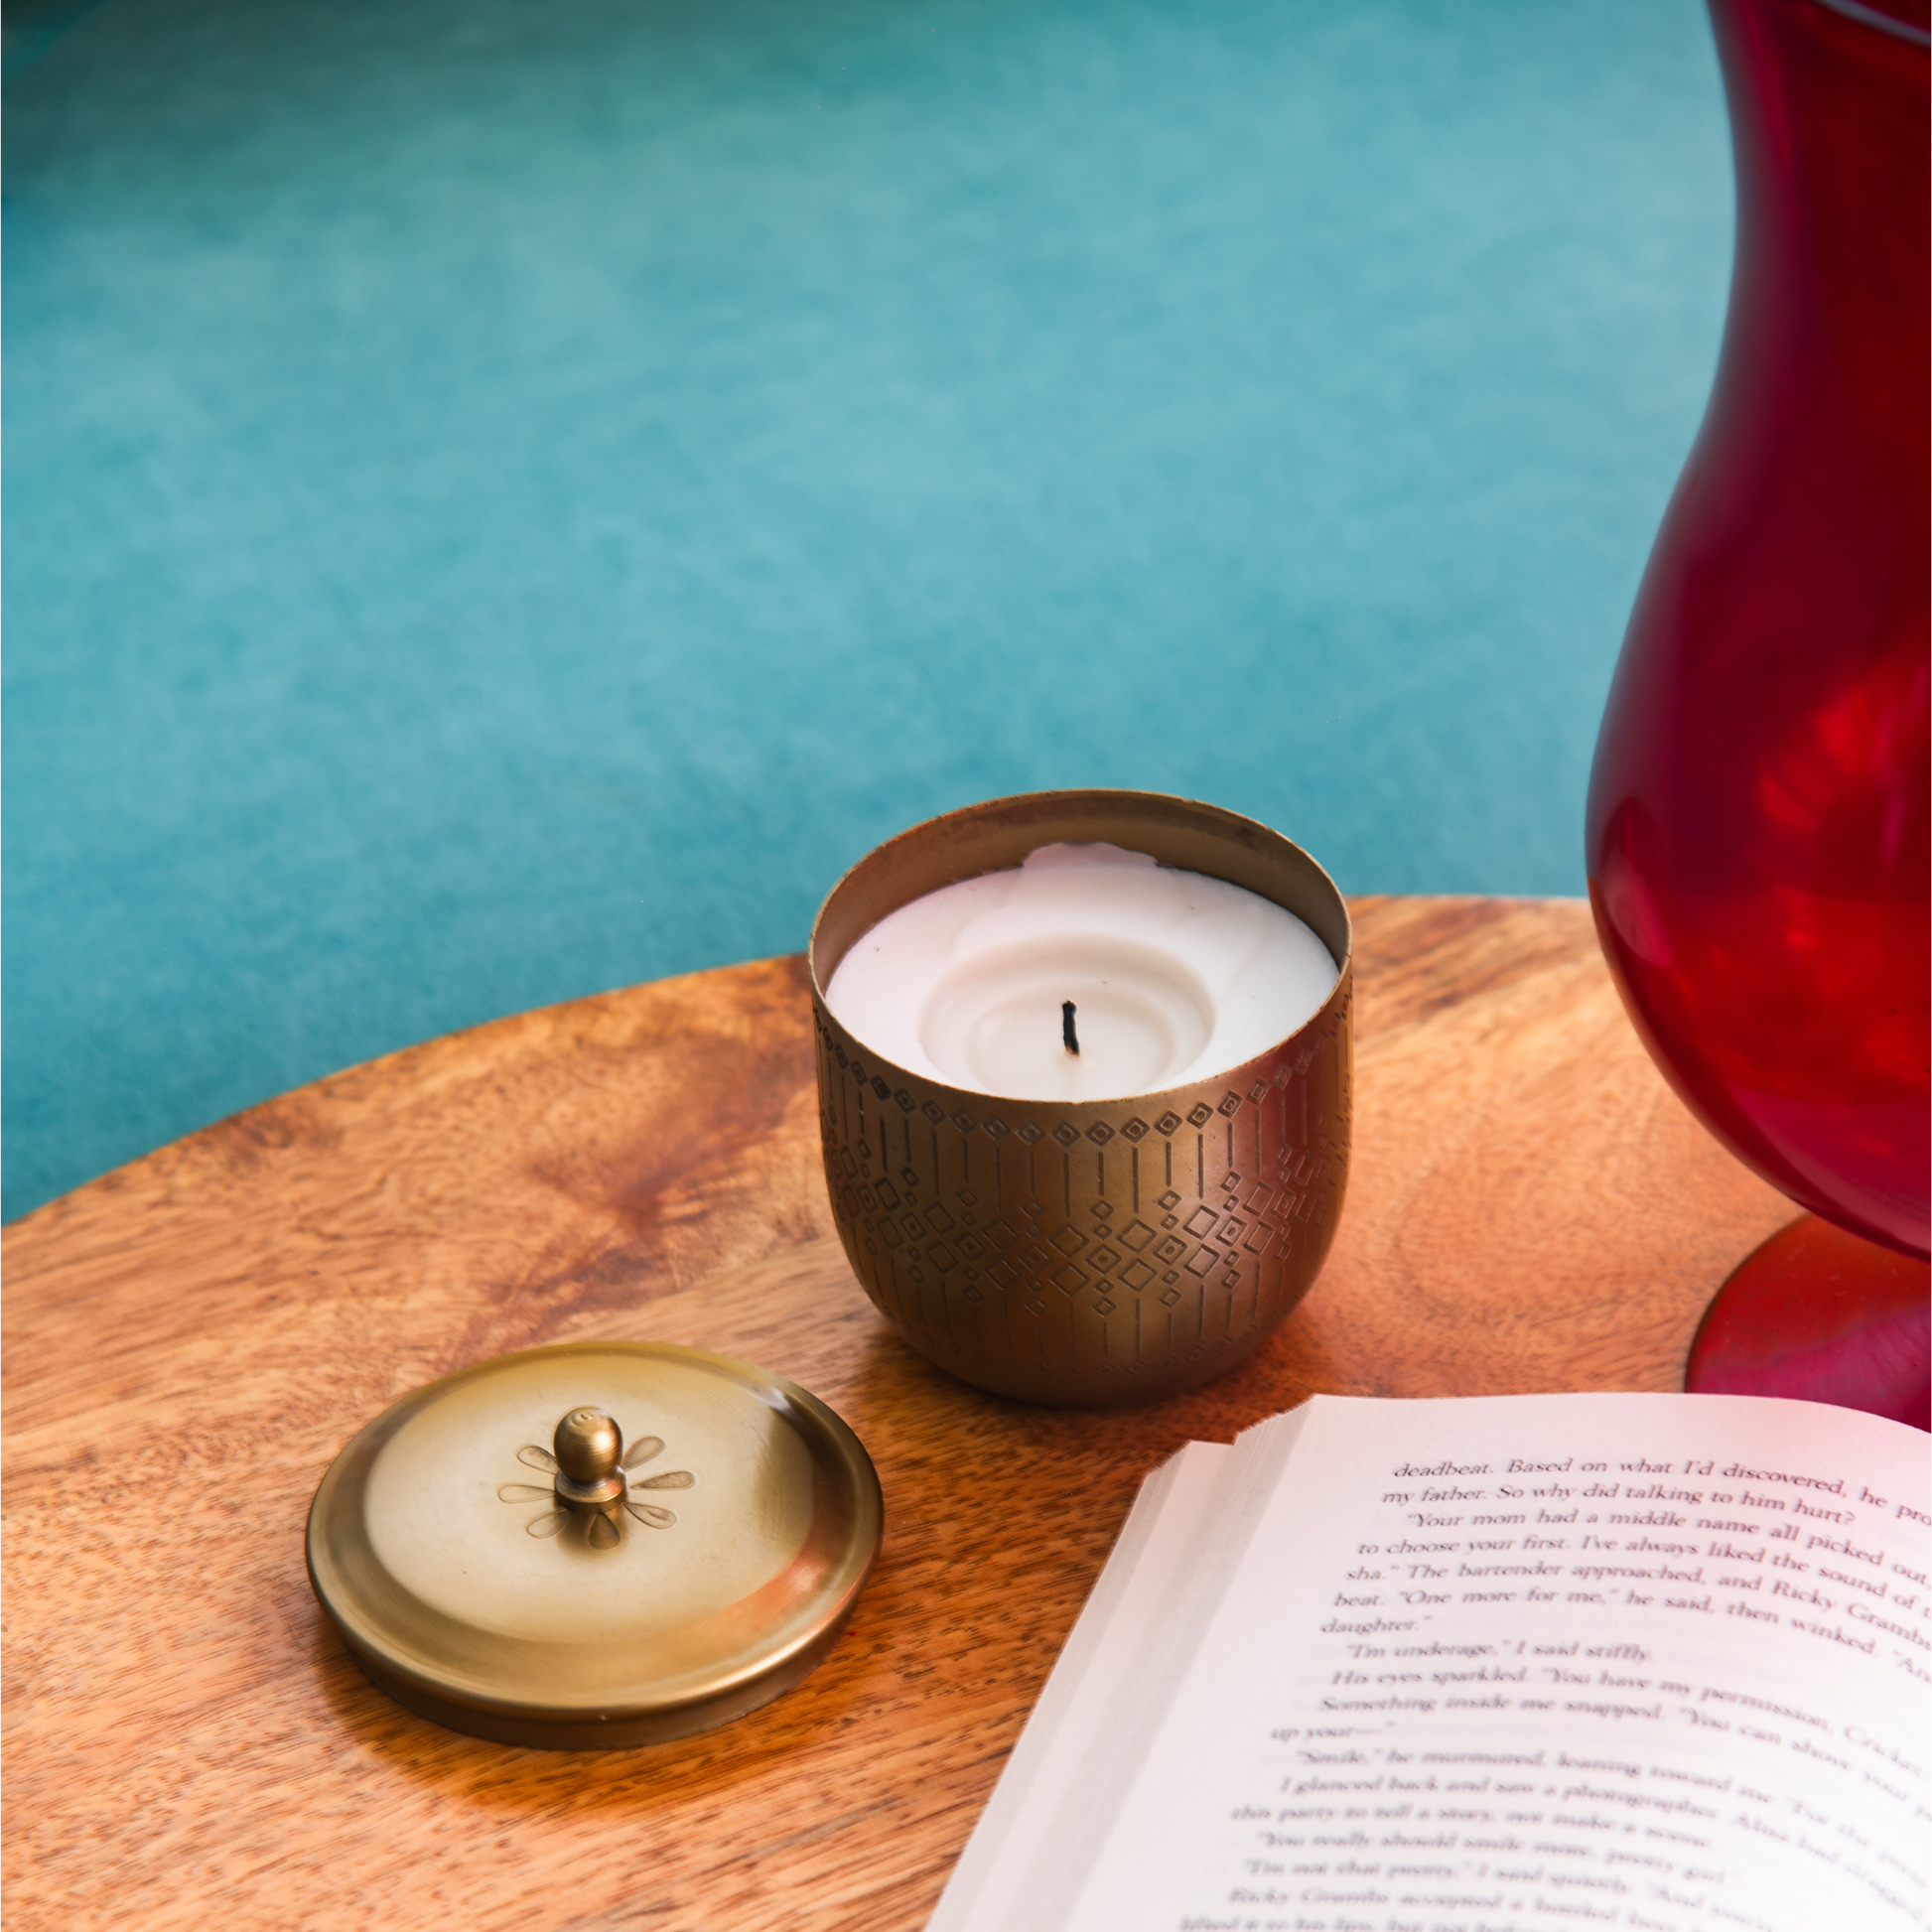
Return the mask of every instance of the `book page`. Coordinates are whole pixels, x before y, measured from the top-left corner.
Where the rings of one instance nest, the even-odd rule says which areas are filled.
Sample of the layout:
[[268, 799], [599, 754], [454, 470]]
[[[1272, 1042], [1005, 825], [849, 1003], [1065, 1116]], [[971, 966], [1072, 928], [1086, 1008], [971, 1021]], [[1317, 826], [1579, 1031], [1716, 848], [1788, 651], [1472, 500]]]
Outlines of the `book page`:
[[1146, 1478], [1110, 1555], [928, 1924], [928, 1932], [1007, 1928], [1028, 1863], [1051, 1829], [1054, 1798], [1079, 1778], [1089, 1736], [1102, 1726], [1119, 1698], [1137, 1649], [1156, 1620], [1198, 1525], [1205, 1517], [1216, 1479], [1231, 1450], [1226, 1445], [1189, 1443]]
[[1306, 1406], [1243, 1431], [1233, 1446], [1188, 1445], [1163, 1499], [1129, 1587], [1122, 1591], [1087, 1660], [1085, 1612], [1068, 1647], [1069, 1683], [1063, 1686], [1058, 1666], [1041, 1700], [1039, 1736], [1031, 1723], [1009, 1772], [1017, 1785], [1010, 1804], [1005, 1776], [989, 1810], [989, 1846], [976, 1841], [958, 1875], [966, 1910], [957, 1914], [951, 1885], [932, 1923], [935, 1932], [1051, 1932], [1065, 1917], [1181, 1682], [1194, 1652], [1276, 1490], [1307, 1414]]
[[1900, 1426], [1827, 1406], [1738, 1397], [1576, 1395], [1410, 1402], [1315, 1398], [1286, 1470], [1070, 1909], [1059, 1921], [1083, 1932], [1484, 1932], [1613, 1926], [1644, 1932], [1763, 1932], [1923, 1925], [1927, 1915], [1927, 1694], [1932, 1685], [1926, 1438]]

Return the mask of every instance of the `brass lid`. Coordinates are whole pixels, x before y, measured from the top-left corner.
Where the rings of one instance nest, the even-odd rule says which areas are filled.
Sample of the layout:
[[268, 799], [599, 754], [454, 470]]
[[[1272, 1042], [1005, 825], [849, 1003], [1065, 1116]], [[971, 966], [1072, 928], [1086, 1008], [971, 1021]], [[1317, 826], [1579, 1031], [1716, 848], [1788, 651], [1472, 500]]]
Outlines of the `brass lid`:
[[876, 1472], [861, 1443], [828, 1407], [797, 1385], [732, 1357], [666, 1344], [597, 1341], [538, 1348], [485, 1361], [418, 1389], [363, 1427], [323, 1476], [309, 1515], [306, 1556], [314, 1591], [366, 1675], [411, 1710], [460, 1730], [513, 1744], [617, 1748], [686, 1735], [754, 1710], [800, 1679], [830, 1647], [851, 1611], [878, 1550], [884, 1510]]

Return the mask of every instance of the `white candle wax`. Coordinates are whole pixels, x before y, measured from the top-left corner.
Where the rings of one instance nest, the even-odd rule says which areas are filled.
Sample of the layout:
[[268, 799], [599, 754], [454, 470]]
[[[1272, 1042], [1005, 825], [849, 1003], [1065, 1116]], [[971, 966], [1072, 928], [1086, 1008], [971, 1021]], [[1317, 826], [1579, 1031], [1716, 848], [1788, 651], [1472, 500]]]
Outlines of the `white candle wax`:
[[[1037, 848], [1020, 867], [961, 882], [899, 907], [865, 934], [840, 963], [824, 992], [828, 1009], [855, 1037], [899, 1066], [956, 1087], [1020, 1099], [1081, 1101], [1116, 1099], [1172, 1087], [1236, 1067], [1274, 1045], [1320, 1011], [1339, 972], [1321, 939], [1296, 915], [1253, 893], [1204, 875], [1159, 866], [1153, 857], [1104, 843]], [[1064, 1007], [1070, 1002], [1077, 1053], [1066, 1047]]]

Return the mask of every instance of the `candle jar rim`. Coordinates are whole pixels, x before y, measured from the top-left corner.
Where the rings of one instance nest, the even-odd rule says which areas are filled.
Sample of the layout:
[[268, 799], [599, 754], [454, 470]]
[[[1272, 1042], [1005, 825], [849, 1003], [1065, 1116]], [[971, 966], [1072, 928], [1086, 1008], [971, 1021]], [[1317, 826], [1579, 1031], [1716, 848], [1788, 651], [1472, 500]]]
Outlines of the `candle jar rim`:
[[854, 945], [894, 911], [945, 887], [1019, 867], [1035, 849], [1056, 843], [1108, 843], [1153, 855], [1159, 866], [1201, 874], [1249, 890], [1298, 916], [1315, 932], [1335, 964], [1338, 984], [1349, 976], [1353, 950], [1352, 920], [1345, 899], [1329, 875], [1304, 848], [1258, 820], [1179, 795], [1111, 788], [1086, 788], [1015, 794], [968, 805], [920, 822], [875, 848], [847, 870], [826, 895], [813, 920], [806, 958], [813, 989], [822, 1004], [835, 972]]

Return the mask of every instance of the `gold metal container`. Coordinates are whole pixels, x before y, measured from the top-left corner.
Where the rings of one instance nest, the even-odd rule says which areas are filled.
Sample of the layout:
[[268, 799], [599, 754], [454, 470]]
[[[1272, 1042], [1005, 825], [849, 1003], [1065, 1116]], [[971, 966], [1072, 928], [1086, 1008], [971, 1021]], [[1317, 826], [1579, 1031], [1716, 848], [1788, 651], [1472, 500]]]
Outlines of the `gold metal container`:
[[876, 1472], [859, 1440], [827, 1406], [793, 1383], [727, 1356], [662, 1344], [604, 1341], [538, 1348], [477, 1364], [417, 1390], [362, 1428], [323, 1476], [307, 1522], [308, 1572], [317, 1596], [365, 1675], [406, 1707], [452, 1728], [506, 1743], [558, 1747], [623, 1747], [683, 1736], [748, 1713], [793, 1685], [821, 1659], [846, 1623], [878, 1550], [884, 1513]]
[[[1155, 794], [1091, 790], [1030, 794], [982, 803], [921, 824], [871, 853], [837, 884], [818, 912], [810, 944], [823, 1149], [832, 1211], [851, 1264], [875, 1305], [913, 1347], [963, 1380], [1000, 1394], [1058, 1406], [1101, 1407], [1152, 1399], [1209, 1380], [1252, 1353], [1309, 1291], [1329, 1247], [1342, 1205], [1350, 1147], [1352, 927], [1342, 895], [1309, 854], [1263, 825], [1208, 805]], [[1118, 1101], [1070, 1103], [1012, 1100], [948, 1086], [896, 1065], [864, 1045], [829, 1013], [823, 991], [852, 945], [889, 913], [947, 885], [1021, 864], [1032, 851], [1054, 842], [1105, 842], [1245, 888], [1298, 915], [1321, 938], [1340, 969], [1334, 990], [1314, 1018], [1257, 1057], [1206, 1080]]]

